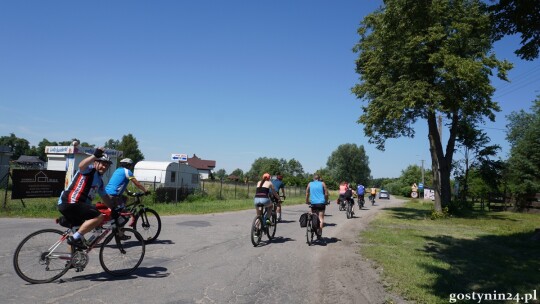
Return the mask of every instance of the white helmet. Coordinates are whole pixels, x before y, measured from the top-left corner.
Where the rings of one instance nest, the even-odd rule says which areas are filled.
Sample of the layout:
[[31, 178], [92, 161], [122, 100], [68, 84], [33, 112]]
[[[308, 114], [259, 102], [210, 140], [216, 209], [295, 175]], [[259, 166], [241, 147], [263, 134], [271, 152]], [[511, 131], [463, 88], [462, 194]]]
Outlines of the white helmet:
[[129, 165], [133, 164], [133, 161], [129, 158], [125, 158], [121, 160], [120, 163], [123, 164], [129, 164]]
[[106, 162], [110, 164], [112, 163], [112, 162], [107, 154], [104, 153], [100, 158], [94, 159], [97, 161], [102, 162]]

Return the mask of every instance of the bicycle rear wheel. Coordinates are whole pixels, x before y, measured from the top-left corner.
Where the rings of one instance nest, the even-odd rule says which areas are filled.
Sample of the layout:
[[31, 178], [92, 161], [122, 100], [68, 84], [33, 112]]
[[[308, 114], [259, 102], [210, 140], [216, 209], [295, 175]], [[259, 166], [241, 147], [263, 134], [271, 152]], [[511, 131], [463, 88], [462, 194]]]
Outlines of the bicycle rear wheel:
[[346, 215], [348, 220], [349, 219], [352, 217], [352, 204], [349, 202], [347, 202]]
[[308, 217], [309, 217], [307, 222], [306, 229], [306, 238], [308, 246], [311, 246], [313, 243], [313, 241], [315, 233], [314, 227], [312, 225], [312, 221], [311, 216], [312, 218], [313, 214], [309, 214]]
[[13, 259], [13, 264], [17, 275], [26, 281], [33, 284], [46, 283], [51, 282], [61, 277], [69, 270], [71, 257], [71, 246], [63, 243], [62, 237], [65, 232], [55, 229], [44, 229], [35, 232], [27, 236], [16, 248]]
[[253, 221], [253, 222], [251, 226], [251, 241], [254, 247], [258, 246], [261, 240], [262, 236], [262, 225], [261, 218], [260, 216], [256, 216]]
[[145, 253], [145, 244], [142, 236], [136, 230], [129, 228], [120, 228], [123, 232], [124, 237], [120, 237], [118, 232], [114, 231], [107, 236], [100, 249], [99, 256], [100, 263], [103, 269], [109, 274], [115, 276], [122, 276], [127, 275], [136, 270], [143, 260]]
[[267, 235], [269, 240], [272, 240], [275, 236], [275, 235], [277, 228], [277, 216], [275, 212], [272, 212], [272, 214], [270, 218], [271, 224], [271, 225], [267, 227]]
[[152, 209], [147, 208], [142, 210], [137, 216], [134, 221], [133, 228], [139, 232], [142, 236], [145, 242], [148, 243], [152, 242], [157, 239], [160, 233], [161, 229], [161, 220], [157, 212]]

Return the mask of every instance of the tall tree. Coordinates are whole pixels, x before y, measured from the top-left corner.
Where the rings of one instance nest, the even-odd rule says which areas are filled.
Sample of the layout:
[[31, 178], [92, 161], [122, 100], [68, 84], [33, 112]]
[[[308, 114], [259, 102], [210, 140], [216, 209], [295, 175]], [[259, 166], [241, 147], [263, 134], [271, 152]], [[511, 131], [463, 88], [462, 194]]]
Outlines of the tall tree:
[[22, 138], [18, 138], [14, 133], [10, 133], [10, 135], [8, 136], [4, 136], [0, 137], [0, 145], [2, 146], [6, 146], [10, 147], [13, 153], [11, 157], [12, 160], [16, 160], [22, 155], [24, 155], [30, 152], [30, 146], [28, 140]]
[[[515, 136], [512, 140], [512, 145], [509, 159], [507, 161], [509, 181], [509, 186], [518, 205], [522, 207], [526, 204], [529, 197], [536, 193], [540, 192], [540, 98], [538, 98], [532, 108], [532, 113], [526, 113], [522, 111], [518, 113], [514, 112], [508, 116], [510, 121], [508, 134]], [[531, 122], [526, 126], [515, 120], [522, 119]], [[521, 134], [512, 130], [512, 125], [520, 130]]]
[[[117, 150], [122, 151], [123, 151], [123, 158], [128, 158], [132, 159], [134, 163], [136, 163], [142, 160], [144, 160], [144, 156], [138, 147], [138, 143], [135, 137], [131, 134], [128, 134], [123, 136], [120, 142], [117, 147]], [[108, 144], [111, 141], [109, 140]]]
[[[384, 150], [386, 139], [404, 136], [415, 137], [415, 121], [425, 120], [427, 124], [435, 194], [435, 211], [442, 211], [442, 207], [448, 205], [451, 199], [450, 173], [459, 121], [469, 119], [481, 122], [486, 118], [495, 119], [494, 112], [500, 110], [497, 103], [490, 99], [495, 89], [489, 84], [492, 70], [497, 69], [499, 78], [506, 80], [506, 71], [512, 67], [507, 61], [499, 61], [492, 52], [491, 25], [486, 5], [481, 0], [459, 0], [453, 1], [441, 0], [423, 1], [409, 0], [387, 0], [384, 7], [364, 18], [359, 29], [360, 41], [352, 50], [360, 54], [356, 62], [356, 71], [360, 76], [360, 82], [352, 89], [356, 96], [367, 101], [358, 122], [364, 125], [365, 134], [369, 137], [369, 142], [376, 144], [378, 149]], [[437, 123], [437, 115], [442, 115], [447, 122], [449, 134], [445, 149], [442, 143]]]
[[533, 60], [539, 56], [540, 42], [540, 1], [534, 0], [500, 0], [499, 2], [491, 0], [496, 3], [489, 8], [492, 14], [494, 28], [493, 32], [493, 36], [496, 41], [508, 35], [520, 34], [521, 40], [521, 47], [515, 51], [516, 55], [525, 60]]
[[366, 183], [370, 179], [371, 171], [369, 167], [369, 159], [365, 152], [364, 146], [358, 146], [355, 144], [342, 144], [330, 155], [327, 161], [327, 167], [333, 179], [337, 181], [358, 182]]
[[[492, 171], [495, 166], [495, 162], [491, 158], [495, 157], [500, 149], [500, 145], [489, 145], [490, 141], [491, 141], [487, 134], [481, 130], [470, 121], [464, 120], [459, 122], [458, 133], [456, 140], [458, 148], [462, 148], [463, 154], [462, 162], [464, 167], [460, 171], [461, 174], [456, 174], [462, 183], [460, 186], [462, 188], [461, 195], [464, 201], [468, 195], [469, 181], [469, 172], [472, 167], [483, 168], [482, 172], [488, 172], [495, 173], [496, 171]], [[495, 175], [491, 176], [491, 181], [495, 180]]]
[[260, 180], [264, 173], [276, 174], [282, 171], [282, 162], [276, 158], [260, 157], [255, 160], [252, 165], [250, 171], [246, 174], [250, 180]]

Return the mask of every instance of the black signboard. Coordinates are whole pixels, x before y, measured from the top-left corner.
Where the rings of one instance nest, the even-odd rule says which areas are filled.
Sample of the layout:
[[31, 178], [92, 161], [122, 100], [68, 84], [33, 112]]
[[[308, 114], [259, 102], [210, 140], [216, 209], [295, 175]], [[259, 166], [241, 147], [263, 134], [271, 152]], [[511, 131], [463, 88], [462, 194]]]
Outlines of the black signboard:
[[62, 171], [38, 170], [13, 170], [12, 175], [13, 187], [11, 199], [31, 198], [50, 197], [59, 197], [64, 188], [66, 172]]

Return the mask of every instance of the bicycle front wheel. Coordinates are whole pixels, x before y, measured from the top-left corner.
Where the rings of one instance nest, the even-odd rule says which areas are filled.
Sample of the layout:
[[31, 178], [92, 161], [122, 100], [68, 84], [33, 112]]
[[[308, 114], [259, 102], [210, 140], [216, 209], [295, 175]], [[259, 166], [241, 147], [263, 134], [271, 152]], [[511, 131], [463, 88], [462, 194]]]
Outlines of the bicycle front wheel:
[[261, 218], [260, 216], [256, 216], [253, 221], [252, 225], [251, 226], [251, 241], [254, 247], [258, 246], [261, 240], [262, 236], [262, 227]]
[[138, 232], [143, 236], [145, 243], [150, 243], [157, 239], [160, 233], [161, 229], [161, 220], [157, 212], [152, 209], [147, 208], [142, 210], [135, 219], [133, 227]]
[[109, 274], [115, 276], [122, 276], [127, 275], [136, 270], [143, 260], [145, 252], [145, 244], [142, 236], [136, 230], [129, 228], [120, 228], [123, 233], [122, 237], [119, 231], [110, 233], [102, 244], [100, 249], [99, 258], [102, 268]]
[[35, 232], [23, 239], [16, 249], [14, 254], [13, 261], [14, 268], [18, 276], [30, 283], [35, 284], [51, 282], [61, 277], [69, 270], [71, 257], [71, 248], [66, 244], [62, 244], [64, 239], [62, 239], [64, 232], [56, 229], [43, 229]]

